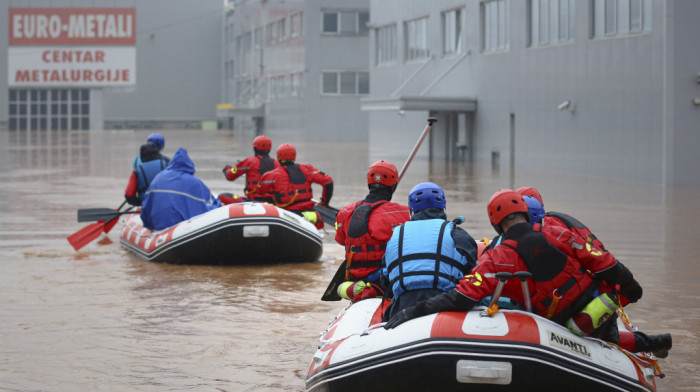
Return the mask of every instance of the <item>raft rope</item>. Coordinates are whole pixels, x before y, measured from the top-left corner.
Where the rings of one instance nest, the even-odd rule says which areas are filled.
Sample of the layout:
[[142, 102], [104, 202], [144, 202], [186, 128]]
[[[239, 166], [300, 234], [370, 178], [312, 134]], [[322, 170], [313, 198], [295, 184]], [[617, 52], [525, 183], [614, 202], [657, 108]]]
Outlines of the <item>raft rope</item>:
[[[654, 375], [664, 379], [665, 375], [660, 368], [656, 360], [649, 357], [644, 354], [639, 354], [631, 353], [621, 348], [620, 346], [613, 343], [609, 343], [615, 346], [619, 349], [626, 355], [631, 358], [637, 367], [640, 367], [638, 363], [634, 360], [635, 358], [646, 362], [654, 368]], [[624, 310], [625, 309], [621, 306], [617, 308], [617, 313], [624, 325], [627, 330], [631, 332], [637, 331], [639, 329], [633, 325], [630, 319]], [[621, 293], [618, 290], [617, 295], [618, 303], [622, 303]]]

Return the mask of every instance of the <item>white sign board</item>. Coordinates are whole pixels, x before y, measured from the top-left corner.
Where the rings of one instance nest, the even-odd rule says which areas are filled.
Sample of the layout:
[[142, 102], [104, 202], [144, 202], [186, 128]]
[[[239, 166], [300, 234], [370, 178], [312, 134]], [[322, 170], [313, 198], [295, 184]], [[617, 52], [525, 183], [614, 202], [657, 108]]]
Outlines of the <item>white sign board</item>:
[[35, 87], [42, 86], [123, 86], [136, 85], [136, 51], [134, 47], [53, 47], [9, 47], [8, 52], [8, 85], [15, 86]]
[[67, 87], [71, 86], [88, 87], [115, 87], [134, 86], [136, 82], [136, 21], [135, 8], [96, 8], [10, 8], [9, 21], [8, 76], [8, 85], [12, 87]]

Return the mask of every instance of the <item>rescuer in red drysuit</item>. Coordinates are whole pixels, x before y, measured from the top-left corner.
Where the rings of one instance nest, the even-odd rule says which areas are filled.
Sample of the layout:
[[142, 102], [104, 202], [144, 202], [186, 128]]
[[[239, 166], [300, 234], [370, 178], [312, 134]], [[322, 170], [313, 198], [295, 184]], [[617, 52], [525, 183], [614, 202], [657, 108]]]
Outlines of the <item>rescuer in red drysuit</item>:
[[[617, 284], [621, 292], [631, 302], [637, 302], [642, 296], [642, 288], [627, 268], [610, 254], [592, 246], [576, 234], [561, 226], [547, 225], [534, 229], [529, 222], [528, 206], [518, 192], [508, 189], [498, 191], [491, 197], [487, 209], [491, 223], [498, 233], [504, 234], [501, 244], [483, 253], [471, 274], [464, 277], [452, 291], [435, 296], [397, 314], [384, 327], [393, 328], [410, 319], [424, 315], [443, 311], [458, 310], [465, 311], [470, 309], [482, 299], [492, 294], [498, 283], [494, 273], [528, 271], [534, 276], [527, 281], [534, 313], [566, 326], [575, 333], [585, 332], [592, 336], [614, 343], [631, 352], [651, 352], [658, 357], [665, 358], [672, 345], [671, 334], [647, 335], [639, 331], [620, 333], [616, 324], [614, 310], [605, 317], [593, 320], [594, 330], [585, 319], [594, 304], [598, 308], [591, 311], [598, 311], [607, 304], [599, 304], [601, 296], [614, 301]], [[519, 279], [513, 279], [504, 284], [502, 294], [520, 303], [525, 303]], [[618, 303], [612, 303], [609, 308], [615, 308]]]
[[544, 225], [557, 225], [564, 227], [577, 234], [583, 237], [594, 245], [599, 249], [606, 250], [604, 245], [591, 231], [586, 225], [569, 215], [563, 213], [550, 211], [545, 213], [543, 200], [541, 194], [536, 188], [530, 187], [522, 187], [516, 190], [517, 192], [524, 196], [531, 196], [536, 198], [542, 205], [542, 212], [545, 216], [539, 216], [541, 219], [530, 223], [540, 223]]
[[405, 222], [410, 220], [409, 207], [390, 201], [398, 183], [399, 174], [396, 168], [392, 163], [381, 160], [372, 164], [367, 173], [367, 180], [369, 192], [363, 200], [348, 205], [339, 211], [336, 218], [336, 243], [345, 246], [346, 282], [339, 286], [338, 292], [341, 297], [353, 301], [380, 296], [384, 293], [384, 288], [379, 283], [382, 263], [387, 241], [391, 238], [393, 228]]
[[223, 170], [227, 180], [233, 181], [243, 175], [246, 175], [246, 184], [244, 190], [245, 197], [238, 197], [234, 195], [222, 194], [219, 197], [223, 204], [228, 204], [245, 201], [273, 202], [272, 194], [258, 193], [261, 175], [281, 166], [278, 161], [269, 157], [271, 146], [271, 141], [269, 137], [262, 135], [256, 137], [253, 141], [253, 146], [254, 156], [250, 157], [238, 162], [234, 166], [226, 165]]
[[281, 144], [277, 150], [277, 158], [281, 166], [264, 174], [261, 179], [261, 183], [257, 192], [264, 194], [268, 193], [273, 195], [273, 201], [275, 205], [300, 215], [320, 229], [323, 228], [324, 223], [323, 219], [313, 208], [315, 204], [313, 198], [312, 183], [318, 184], [323, 187], [323, 191], [320, 204], [327, 206], [331, 199], [333, 191], [333, 181], [332, 177], [320, 171], [310, 164], [296, 164], [296, 148], [290, 144]]

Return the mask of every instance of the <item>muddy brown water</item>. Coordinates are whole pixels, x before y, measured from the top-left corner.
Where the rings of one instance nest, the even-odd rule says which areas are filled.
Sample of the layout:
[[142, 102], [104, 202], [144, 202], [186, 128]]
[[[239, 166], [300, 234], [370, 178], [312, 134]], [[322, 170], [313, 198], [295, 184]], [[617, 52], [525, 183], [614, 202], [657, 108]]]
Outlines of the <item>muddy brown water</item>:
[[[92, 132], [3, 132], [0, 136], [0, 391], [73, 391], [78, 390], [133, 391], [217, 390], [224, 391], [301, 391], [321, 331], [346, 304], [319, 300], [343, 256], [342, 248], [333, 242], [334, 230], [327, 228], [322, 259], [316, 263], [238, 267], [180, 266], [141, 261], [118, 245], [119, 226], [76, 253], [65, 238], [88, 224], [76, 222], [76, 211], [81, 208], [102, 207], [116, 208], [121, 202], [134, 156], [149, 131]], [[660, 391], [694, 391], [700, 388], [700, 356], [697, 338], [700, 325], [700, 222], [700, 189], [696, 187], [672, 188], [555, 172], [519, 170], [511, 175], [507, 170], [472, 164], [431, 164], [418, 158], [411, 165], [393, 201], [404, 202], [412, 185], [429, 180], [444, 186], [448, 198], [448, 216], [466, 215], [465, 227], [475, 238], [494, 237], [484, 209], [489, 196], [498, 188], [534, 185], [544, 194], [545, 208], [569, 213], [587, 224], [616, 256], [631, 269], [644, 288], [644, 298], [626, 309], [634, 324], [648, 333], [672, 332], [675, 341], [670, 357], [659, 362], [667, 377], [656, 382]], [[220, 168], [250, 154], [252, 135], [221, 131], [182, 131], [166, 131], [166, 155], [172, 155], [177, 147], [186, 147], [196, 165], [197, 173], [214, 192], [242, 192], [243, 181], [226, 182]], [[331, 206], [339, 207], [362, 198], [366, 192], [364, 177], [369, 162], [386, 158], [400, 167], [408, 155], [370, 156], [365, 144], [297, 143], [299, 163], [311, 163], [334, 177], [336, 186]], [[287, 140], [273, 140], [274, 147]]]

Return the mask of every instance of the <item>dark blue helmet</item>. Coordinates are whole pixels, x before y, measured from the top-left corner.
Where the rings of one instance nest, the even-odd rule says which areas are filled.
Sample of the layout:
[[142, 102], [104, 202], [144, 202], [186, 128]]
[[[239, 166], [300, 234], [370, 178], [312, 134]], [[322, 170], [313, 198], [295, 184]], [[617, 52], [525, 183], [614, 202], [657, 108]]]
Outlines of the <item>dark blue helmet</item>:
[[163, 148], [165, 144], [165, 140], [163, 135], [159, 133], [153, 133], [148, 136], [147, 141], [148, 142], [154, 143], [158, 149], [159, 151]]
[[439, 185], [429, 182], [421, 183], [413, 187], [409, 194], [409, 198], [408, 202], [410, 211], [413, 213], [429, 208], [435, 208], [444, 209], [446, 205], [446, 200], [444, 192]]
[[532, 196], [523, 196], [524, 201], [528, 204], [530, 219], [530, 223], [534, 225], [536, 223], [542, 223], [542, 220], [545, 214], [545, 209], [544, 211], [543, 205], [538, 199]]

